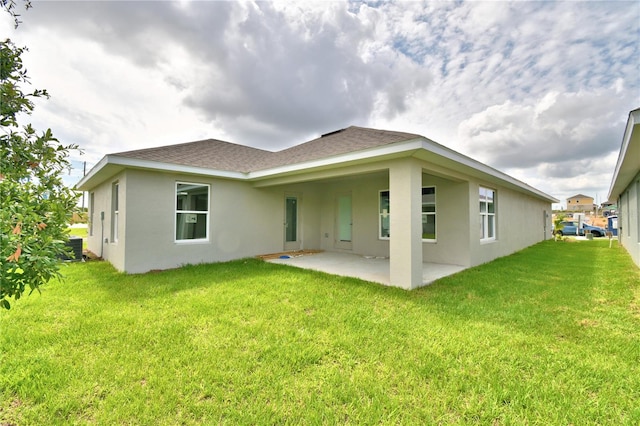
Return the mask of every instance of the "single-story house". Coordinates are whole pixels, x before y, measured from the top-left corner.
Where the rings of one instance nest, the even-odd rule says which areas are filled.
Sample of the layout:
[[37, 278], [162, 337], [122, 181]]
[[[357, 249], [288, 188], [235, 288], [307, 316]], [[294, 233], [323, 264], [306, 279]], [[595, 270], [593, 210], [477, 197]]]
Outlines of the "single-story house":
[[133, 273], [205, 262], [217, 262], [282, 251], [310, 249], [389, 258], [390, 284], [407, 289], [421, 286], [423, 261], [471, 267], [504, 256], [551, 237], [551, 204], [558, 200], [510, 176], [416, 134], [357, 127], [348, 127], [281, 151], [273, 152], [211, 139], [175, 145], [124, 152], [106, 155], [77, 185], [77, 189], [89, 192], [89, 225], [88, 249], [112, 263], [118, 270]]
[[640, 132], [640, 108], [630, 112], [625, 130], [617, 163], [614, 172], [608, 196], [608, 200], [616, 203], [618, 212], [618, 240], [627, 250], [636, 264], [640, 267]]

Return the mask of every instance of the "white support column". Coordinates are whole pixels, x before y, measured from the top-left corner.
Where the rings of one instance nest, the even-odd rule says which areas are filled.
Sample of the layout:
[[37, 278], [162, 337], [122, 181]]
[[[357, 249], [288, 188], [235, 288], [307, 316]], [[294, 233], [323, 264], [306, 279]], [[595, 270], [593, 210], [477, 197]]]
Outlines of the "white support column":
[[408, 289], [412, 289], [422, 285], [422, 239], [421, 202], [422, 170], [420, 164], [415, 160], [410, 158], [401, 160], [392, 164], [389, 170], [390, 212], [390, 281], [391, 285]]

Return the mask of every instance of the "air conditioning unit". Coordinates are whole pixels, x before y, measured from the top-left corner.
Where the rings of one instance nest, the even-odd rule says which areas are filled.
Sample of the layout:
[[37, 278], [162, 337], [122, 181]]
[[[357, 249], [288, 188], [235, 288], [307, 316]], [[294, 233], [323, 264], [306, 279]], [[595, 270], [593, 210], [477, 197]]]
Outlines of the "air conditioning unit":
[[81, 237], [77, 237], [71, 236], [65, 246], [72, 248], [73, 258], [66, 255], [62, 255], [60, 259], [67, 261], [79, 261], [83, 260], [83, 240]]

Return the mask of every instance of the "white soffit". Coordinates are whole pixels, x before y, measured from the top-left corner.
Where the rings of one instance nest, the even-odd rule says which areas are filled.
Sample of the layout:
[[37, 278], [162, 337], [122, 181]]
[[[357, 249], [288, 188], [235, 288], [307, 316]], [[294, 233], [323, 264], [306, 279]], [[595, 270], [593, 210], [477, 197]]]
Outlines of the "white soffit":
[[630, 183], [636, 174], [640, 172], [640, 108], [630, 112], [625, 130], [619, 155], [613, 175], [608, 196], [608, 200], [613, 201], [620, 195]]

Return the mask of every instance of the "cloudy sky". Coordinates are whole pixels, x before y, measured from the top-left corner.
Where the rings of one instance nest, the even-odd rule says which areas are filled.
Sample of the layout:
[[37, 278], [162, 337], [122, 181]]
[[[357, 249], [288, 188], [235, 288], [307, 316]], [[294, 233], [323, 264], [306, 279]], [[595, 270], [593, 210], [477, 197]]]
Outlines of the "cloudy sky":
[[30, 49], [23, 59], [35, 88], [47, 88], [52, 98], [38, 103], [30, 122], [39, 130], [50, 128], [61, 141], [79, 144], [85, 154], [73, 156], [77, 176], [85, 160], [89, 169], [107, 153], [213, 138], [271, 150], [283, 149], [331, 131], [353, 125], [417, 133], [499, 169], [562, 200], [579, 192], [605, 202], [629, 111], [640, 106], [640, 1], [498, 2], [494, 1], [452, 2], [302, 2], [144, 1], [80, 2], [35, 1], [31, 10], [20, 10], [22, 23], [16, 30], [8, 13], [0, 14], [0, 35]]

